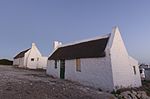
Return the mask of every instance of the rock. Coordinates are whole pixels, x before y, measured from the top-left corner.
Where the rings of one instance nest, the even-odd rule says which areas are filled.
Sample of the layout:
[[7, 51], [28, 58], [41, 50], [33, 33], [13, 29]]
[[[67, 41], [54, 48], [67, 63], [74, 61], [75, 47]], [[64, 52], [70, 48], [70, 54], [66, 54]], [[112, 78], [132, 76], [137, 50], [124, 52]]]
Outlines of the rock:
[[129, 91], [124, 91], [126, 92], [122, 92], [120, 95], [125, 99], [132, 99], [131, 94], [133, 94]]
[[131, 95], [132, 99], [139, 99], [136, 97], [137, 96], [132, 93]]
[[140, 99], [141, 95], [139, 94], [138, 94], [135, 96], [139, 99]]
[[146, 92], [144, 91], [137, 91], [137, 94], [141, 94], [142, 96], [142, 94], [146, 95]]
[[137, 97], [141, 99], [150, 99], [150, 97], [148, 97], [145, 91], [138, 91], [137, 93]]
[[34, 84], [30, 83], [30, 87], [31, 86]]
[[122, 92], [120, 95], [122, 96], [118, 96], [121, 98], [126, 99], [150, 99], [150, 97], [148, 97], [145, 91], [137, 91], [137, 92], [132, 90], [131, 92], [129, 91]]
[[135, 95], [137, 95], [137, 92], [133, 90], [130, 92]]

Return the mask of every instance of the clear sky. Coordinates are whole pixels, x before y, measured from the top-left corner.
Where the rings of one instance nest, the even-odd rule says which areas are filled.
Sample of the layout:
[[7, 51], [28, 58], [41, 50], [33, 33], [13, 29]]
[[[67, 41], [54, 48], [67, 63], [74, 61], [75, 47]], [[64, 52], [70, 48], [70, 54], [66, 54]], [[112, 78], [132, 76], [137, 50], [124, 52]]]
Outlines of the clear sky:
[[119, 26], [121, 32], [126, 46], [130, 55], [142, 62], [150, 63], [150, 4], [150, 0], [0, 0], [0, 58], [7, 58], [11, 59], [19, 52], [30, 47], [32, 42], [35, 42], [43, 55], [47, 56], [51, 53], [54, 40], [58, 40], [64, 43], [67, 43], [98, 36], [105, 34], [110, 33], [113, 26]]

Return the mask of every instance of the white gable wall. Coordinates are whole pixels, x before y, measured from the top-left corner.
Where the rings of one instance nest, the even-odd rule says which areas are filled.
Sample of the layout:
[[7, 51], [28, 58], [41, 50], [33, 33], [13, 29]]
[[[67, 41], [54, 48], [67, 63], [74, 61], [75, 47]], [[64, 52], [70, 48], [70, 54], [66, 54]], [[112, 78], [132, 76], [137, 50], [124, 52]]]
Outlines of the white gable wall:
[[[135, 87], [133, 81], [134, 83], [135, 78], [134, 77], [134, 72], [133, 68], [130, 64], [130, 62], [128, 54], [123, 41], [118, 28], [115, 28], [115, 29], [111, 35], [111, 38], [110, 38], [112, 45], [111, 43], [110, 49], [110, 53], [112, 68], [113, 74], [113, 78], [115, 89], [121, 88], [124, 87]], [[137, 79], [136, 83], [140, 83], [140, 81], [141, 80]], [[138, 78], [138, 75], [137, 76]]]
[[[39, 63], [39, 60], [41, 56], [42, 58], [41, 54], [37, 48], [33, 43], [32, 46], [30, 50], [29, 55], [27, 55], [27, 68], [34, 69], [36, 69], [38, 67]], [[34, 61], [31, 60], [33, 57]]]

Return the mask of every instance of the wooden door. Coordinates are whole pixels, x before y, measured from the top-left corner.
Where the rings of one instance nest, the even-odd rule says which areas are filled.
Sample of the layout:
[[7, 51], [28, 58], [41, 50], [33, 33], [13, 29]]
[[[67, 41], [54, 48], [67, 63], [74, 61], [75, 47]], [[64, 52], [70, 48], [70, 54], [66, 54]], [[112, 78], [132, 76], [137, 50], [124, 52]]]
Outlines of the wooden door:
[[65, 60], [60, 60], [60, 77], [61, 79], [65, 79]]

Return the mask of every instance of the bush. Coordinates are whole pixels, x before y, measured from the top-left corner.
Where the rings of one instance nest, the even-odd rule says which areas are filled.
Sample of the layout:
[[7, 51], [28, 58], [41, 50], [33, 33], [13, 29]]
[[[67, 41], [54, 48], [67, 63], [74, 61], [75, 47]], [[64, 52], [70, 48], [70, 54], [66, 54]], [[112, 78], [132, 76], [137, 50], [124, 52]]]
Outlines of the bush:
[[13, 65], [13, 61], [6, 59], [1, 59], [0, 61], [0, 65]]

